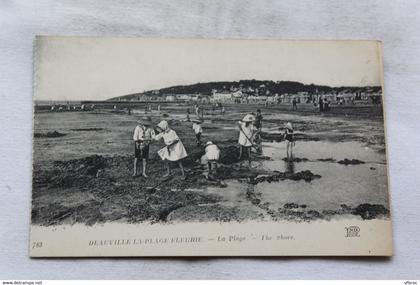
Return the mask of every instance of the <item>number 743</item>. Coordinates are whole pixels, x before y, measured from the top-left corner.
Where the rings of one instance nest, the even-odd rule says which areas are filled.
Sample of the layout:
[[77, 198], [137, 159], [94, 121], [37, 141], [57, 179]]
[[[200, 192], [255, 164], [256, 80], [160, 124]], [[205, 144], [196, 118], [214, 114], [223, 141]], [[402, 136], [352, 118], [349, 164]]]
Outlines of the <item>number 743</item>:
[[32, 249], [37, 248], [41, 248], [43, 244], [41, 243], [43, 242], [33, 242], [32, 245]]

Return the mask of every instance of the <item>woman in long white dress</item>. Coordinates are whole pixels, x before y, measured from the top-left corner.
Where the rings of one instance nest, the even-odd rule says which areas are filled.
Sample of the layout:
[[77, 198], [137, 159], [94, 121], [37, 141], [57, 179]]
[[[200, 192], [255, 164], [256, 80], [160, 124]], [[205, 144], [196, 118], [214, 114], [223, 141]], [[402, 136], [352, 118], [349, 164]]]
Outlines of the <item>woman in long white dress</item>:
[[163, 120], [157, 125], [157, 129], [161, 132], [155, 136], [155, 140], [163, 139], [166, 146], [157, 152], [158, 154], [164, 162], [167, 170], [167, 173], [162, 177], [166, 177], [170, 175], [170, 168], [169, 161], [177, 162], [181, 170], [182, 178], [185, 179], [185, 173], [182, 162], [183, 158], [187, 157], [187, 153], [183, 144], [174, 130], [170, 129], [167, 121]]

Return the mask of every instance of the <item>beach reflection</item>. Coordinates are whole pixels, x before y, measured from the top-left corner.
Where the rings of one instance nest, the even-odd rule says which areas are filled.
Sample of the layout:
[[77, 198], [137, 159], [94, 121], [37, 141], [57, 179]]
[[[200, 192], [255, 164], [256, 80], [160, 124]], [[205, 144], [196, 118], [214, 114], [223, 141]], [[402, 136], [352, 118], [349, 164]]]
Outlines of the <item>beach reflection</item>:
[[285, 161], [285, 170], [286, 170], [285, 172], [293, 174], [295, 173], [295, 165], [293, 159], [293, 158], [290, 159]]

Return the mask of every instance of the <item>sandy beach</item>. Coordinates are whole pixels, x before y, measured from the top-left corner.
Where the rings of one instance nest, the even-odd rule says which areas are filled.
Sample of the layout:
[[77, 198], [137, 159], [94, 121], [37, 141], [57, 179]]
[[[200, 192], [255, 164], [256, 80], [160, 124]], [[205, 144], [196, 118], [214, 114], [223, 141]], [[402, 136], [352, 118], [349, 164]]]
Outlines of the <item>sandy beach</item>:
[[[321, 114], [310, 104], [299, 104], [297, 111], [292, 111], [289, 105], [226, 104], [226, 113], [205, 114], [203, 141], [213, 141], [222, 151], [221, 162], [214, 179], [208, 180], [205, 176], [206, 168], [199, 162], [205, 147], [196, 145], [191, 122], [186, 122], [186, 109], [193, 107], [180, 104], [162, 106], [161, 112], [154, 110], [148, 113], [155, 125], [165, 118], [180, 137], [189, 155], [184, 161], [188, 179], [181, 181], [179, 170], [174, 164], [171, 177], [163, 179], [164, 167], [156, 151], [164, 146], [162, 142], [154, 142], [150, 149], [151, 158], [148, 165], [149, 178], [133, 177], [133, 146], [132, 135], [138, 118], [145, 116], [143, 107], [130, 112], [108, 110], [57, 112], [35, 112], [34, 143], [32, 223], [39, 225], [52, 225], [82, 223], [88, 225], [113, 221], [128, 223], [152, 222], [159, 223], [202, 221], [286, 220], [302, 222], [318, 219], [336, 219], [349, 216], [360, 219], [387, 218], [389, 214], [386, 160], [382, 107], [377, 105], [334, 106], [330, 112]], [[260, 107], [264, 116], [262, 132], [262, 155], [254, 153], [251, 169], [246, 160], [238, 160], [238, 136], [237, 121], [250, 112], [254, 112]], [[296, 130], [295, 160], [285, 161], [286, 147], [279, 128], [290, 121]]]

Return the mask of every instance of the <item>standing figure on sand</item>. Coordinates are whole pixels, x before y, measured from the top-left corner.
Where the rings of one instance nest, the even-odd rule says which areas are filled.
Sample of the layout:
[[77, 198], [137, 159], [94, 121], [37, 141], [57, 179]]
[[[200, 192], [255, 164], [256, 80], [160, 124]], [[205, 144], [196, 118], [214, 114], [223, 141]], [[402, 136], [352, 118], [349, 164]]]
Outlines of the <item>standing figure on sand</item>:
[[203, 131], [202, 126], [201, 127], [202, 121], [199, 119], [194, 119], [192, 120], [193, 124], [192, 127], [194, 131], [196, 137], [196, 141], [197, 145], [201, 145], [201, 136]]
[[318, 100], [318, 104], [319, 112], [323, 112], [324, 110], [324, 102], [322, 96], [319, 96]]
[[295, 98], [293, 98], [292, 103], [292, 110], [297, 110], [297, 99]]
[[242, 120], [238, 122], [239, 132], [239, 137], [238, 141], [239, 145], [239, 155], [238, 159], [242, 159], [243, 152], [247, 152], [249, 165], [251, 168], [251, 147], [254, 146], [254, 136], [257, 130], [257, 128], [252, 124], [255, 120], [255, 116], [251, 114], [247, 114]]
[[286, 143], [286, 147], [287, 159], [290, 160], [288, 161], [293, 160], [293, 148], [295, 145], [294, 132], [292, 124], [289, 122], [288, 122], [285, 127], [285, 131], [284, 136]]
[[186, 179], [185, 173], [182, 162], [183, 158], [187, 157], [187, 153], [185, 148], [183, 144], [178, 136], [174, 130], [170, 129], [169, 125], [167, 121], [163, 120], [156, 127], [160, 133], [155, 136], [155, 140], [163, 139], [166, 146], [158, 151], [158, 155], [160, 156], [166, 167], [167, 173], [162, 177], [168, 177], [171, 173], [169, 162], [177, 162], [181, 171], [182, 179]]
[[134, 143], [134, 171], [133, 176], [138, 176], [138, 164], [139, 160], [142, 160], [142, 176], [146, 178], [148, 177], [146, 173], [147, 162], [149, 158], [149, 146], [152, 140], [155, 136], [154, 130], [150, 128], [151, 124], [151, 119], [148, 117], [142, 120], [138, 121], [138, 125], [136, 127], [134, 131], [133, 137]]
[[187, 112], [186, 121], [189, 122], [190, 120], [190, 108], [187, 108]]
[[254, 122], [255, 127], [259, 130], [257, 131], [261, 131], [262, 127], [262, 123], [263, 117], [261, 113], [261, 110], [259, 109], [257, 109], [257, 113], [255, 117], [255, 124]]
[[198, 105], [199, 104], [195, 104], [194, 106], [196, 117], [199, 118], [199, 115], [200, 109]]
[[220, 150], [217, 145], [210, 141], [209, 140], [206, 144], [205, 151], [205, 157], [207, 161], [208, 167], [208, 173], [207, 178], [212, 177], [213, 174], [216, 174], [216, 171], [218, 166], [218, 162], [220, 158]]

